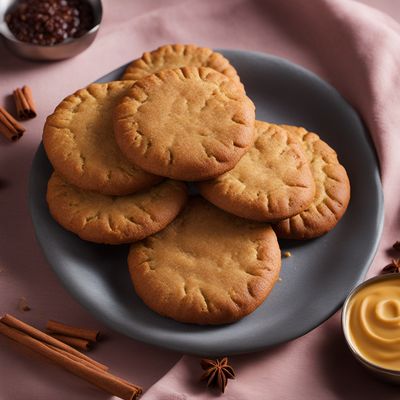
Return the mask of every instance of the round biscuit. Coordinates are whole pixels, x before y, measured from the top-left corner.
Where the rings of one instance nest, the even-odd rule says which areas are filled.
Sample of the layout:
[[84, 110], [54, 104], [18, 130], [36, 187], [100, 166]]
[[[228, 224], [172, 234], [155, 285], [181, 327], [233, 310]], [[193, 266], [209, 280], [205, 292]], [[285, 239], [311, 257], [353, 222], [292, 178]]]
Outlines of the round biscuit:
[[201, 194], [208, 200], [222, 209], [238, 216], [264, 222], [273, 222], [296, 215], [308, 207], [314, 198], [315, 190], [314, 180], [308, 160], [304, 153], [301, 143], [294, 135], [279, 126], [261, 121], [256, 121], [255, 125], [256, 137], [254, 144], [233, 169], [212, 180], [198, 183], [197, 185]]
[[233, 216], [221, 210], [199, 197], [192, 197], [187, 206], [179, 217], [163, 231], [131, 246], [128, 261], [130, 273], [136, 292], [146, 305], [159, 314], [181, 322], [199, 324], [222, 324], [237, 321], [252, 312], [261, 305], [271, 291], [279, 275], [281, 264], [281, 254], [275, 233], [269, 225], [247, 220]]
[[47, 201], [51, 215], [64, 228], [76, 234], [82, 239], [93, 242], [107, 244], [116, 244], [129, 243], [140, 240], [165, 228], [179, 213], [183, 208], [187, 200], [187, 191], [185, 183], [167, 180], [145, 191], [125, 196], [110, 196], [80, 189], [66, 182], [57, 173], [53, 173], [48, 183], [47, 194]]
[[126, 69], [123, 75], [122, 79], [137, 80], [165, 69], [174, 69], [186, 66], [203, 67], [211, 68], [221, 73], [234, 80], [239, 81], [239, 77], [235, 69], [223, 55], [208, 48], [201, 47], [191, 44], [168, 44], [160, 47], [150, 52], [145, 52], [142, 57], [132, 62]]
[[115, 109], [114, 116], [114, 130], [117, 143], [125, 157], [147, 172], [175, 179], [191, 181], [209, 179], [232, 169], [252, 144], [254, 139], [255, 107], [239, 85], [220, 73], [208, 68], [185, 67], [177, 70], [165, 70], [137, 81], [132, 88]]
[[115, 81], [117, 82], [91, 84], [86, 88], [80, 90], [64, 99], [47, 119], [44, 127], [43, 142], [47, 155], [55, 170], [69, 182], [83, 189], [90, 190], [109, 195], [126, 195], [149, 187], [161, 181], [160, 177], [145, 172], [130, 163], [121, 153], [115, 141], [113, 129], [112, 111], [115, 106], [132, 86], [134, 82], [128, 81]]
[[306, 154], [309, 160], [316, 185], [316, 190], [314, 198], [311, 204], [307, 209], [292, 217], [283, 220], [274, 225], [273, 227], [279, 238], [292, 239], [309, 239], [321, 236], [333, 229], [344, 214], [350, 201], [350, 183], [345, 168], [339, 163], [336, 152], [316, 134], [308, 131], [305, 128], [286, 125], [281, 126], [296, 135], [301, 141]]

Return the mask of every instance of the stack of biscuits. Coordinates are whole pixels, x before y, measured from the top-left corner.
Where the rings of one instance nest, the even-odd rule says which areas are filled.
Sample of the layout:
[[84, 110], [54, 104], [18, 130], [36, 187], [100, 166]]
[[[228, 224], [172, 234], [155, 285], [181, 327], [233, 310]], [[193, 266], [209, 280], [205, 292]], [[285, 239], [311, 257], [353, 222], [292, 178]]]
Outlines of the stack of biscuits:
[[[220, 53], [193, 45], [166, 45], [144, 55], [129, 65], [120, 81], [92, 84], [64, 99], [46, 121], [43, 136], [44, 147], [54, 170], [48, 184], [47, 197], [50, 213], [60, 225], [87, 241], [108, 244], [132, 243], [127, 260], [135, 291], [149, 308], [160, 314], [182, 322], [200, 324], [222, 324], [236, 321], [254, 311], [266, 298], [279, 277], [281, 254], [277, 238], [304, 239], [315, 238], [331, 230], [345, 213], [350, 197], [350, 185], [345, 169], [339, 162], [335, 151], [315, 134], [301, 127], [278, 125], [255, 119], [255, 106], [247, 96], [236, 70]], [[200, 193], [189, 195], [187, 182], [191, 182], [191, 191]]]

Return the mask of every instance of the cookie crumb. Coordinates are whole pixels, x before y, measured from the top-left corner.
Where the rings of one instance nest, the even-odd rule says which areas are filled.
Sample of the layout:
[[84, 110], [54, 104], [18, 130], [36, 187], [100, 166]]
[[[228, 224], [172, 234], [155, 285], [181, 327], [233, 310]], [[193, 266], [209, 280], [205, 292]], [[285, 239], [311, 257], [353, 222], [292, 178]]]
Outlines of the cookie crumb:
[[291, 252], [287, 251], [285, 251], [283, 255], [284, 255], [285, 258], [288, 258], [292, 256]]
[[282, 278], [280, 276], [278, 279], [279, 282], [282, 282]]
[[27, 302], [26, 298], [25, 297], [21, 297], [19, 300], [18, 305], [18, 309], [21, 311], [30, 311], [31, 309]]

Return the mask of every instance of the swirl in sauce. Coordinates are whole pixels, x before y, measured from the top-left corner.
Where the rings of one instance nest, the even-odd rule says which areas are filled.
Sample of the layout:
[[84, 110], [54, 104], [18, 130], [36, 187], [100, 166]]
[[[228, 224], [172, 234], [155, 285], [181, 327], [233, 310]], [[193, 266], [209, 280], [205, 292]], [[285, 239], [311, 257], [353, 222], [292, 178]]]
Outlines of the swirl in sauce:
[[353, 345], [362, 357], [371, 363], [387, 369], [400, 371], [400, 279], [390, 279], [378, 282], [374, 282], [364, 287], [354, 294], [349, 303], [347, 313], [347, 326], [351, 341]]

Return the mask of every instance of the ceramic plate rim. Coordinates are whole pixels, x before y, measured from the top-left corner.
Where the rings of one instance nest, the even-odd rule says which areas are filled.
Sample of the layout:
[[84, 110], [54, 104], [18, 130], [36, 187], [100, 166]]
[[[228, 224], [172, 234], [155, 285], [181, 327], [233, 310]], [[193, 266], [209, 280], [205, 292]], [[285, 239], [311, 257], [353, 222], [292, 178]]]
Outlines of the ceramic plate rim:
[[[80, 290], [70, 284], [69, 280], [63, 272], [63, 270], [54, 265], [45, 244], [39, 234], [37, 224], [39, 223], [35, 207], [35, 201], [31, 194], [34, 190], [34, 169], [39, 157], [41, 158], [42, 144], [40, 144], [34, 158], [30, 172], [29, 181], [29, 204], [30, 212], [38, 242], [44, 253], [46, 258], [52, 269], [65, 287], [79, 303], [87, 309], [97, 318], [105, 323], [112, 328], [134, 339], [141, 341], [145, 343], [180, 352], [184, 352], [188, 354], [205, 355], [220, 355], [214, 348], [206, 349], [191, 348], [189, 343], [178, 343], [167, 339], [162, 343], [156, 342], [154, 338], [144, 336], [137, 332], [126, 332], [113, 320], [106, 314], [101, 313], [93, 304], [87, 302], [81, 297]], [[377, 216], [378, 224], [376, 228], [376, 233], [373, 245], [369, 252], [369, 256], [362, 267], [359, 271], [358, 281], [353, 283], [353, 287], [363, 280], [370, 266], [378, 248], [383, 229], [384, 213], [383, 193], [379, 175], [379, 163], [368, 131], [364, 125], [362, 127], [366, 136], [367, 142], [375, 160], [374, 171], [374, 183], [377, 189]], [[267, 344], [263, 343], [258, 345], [240, 346], [222, 354], [238, 354], [254, 352], [294, 339], [303, 335], [314, 329], [332, 316], [341, 306], [346, 298], [345, 295], [338, 300], [333, 308], [331, 308], [325, 317], [320, 319], [306, 330], [302, 330], [291, 335], [283, 340], [274, 341]], [[226, 50], [220, 49], [228, 59], [230, 55], [238, 54], [241, 56], [260, 57], [270, 62], [282, 64], [299, 73], [304, 74], [313, 79], [317, 79], [321, 83], [337, 93], [335, 89], [312, 72], [300, 66], [289, 61], [273, 55], [256, 52], [241, 50]], [[358, 115], [351, 105], [342, 98], [348, 107]], [[113, 71], [95, 82], [101, 82], [106, 77], [114, 72]]]

